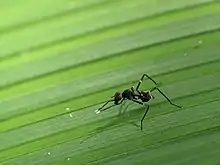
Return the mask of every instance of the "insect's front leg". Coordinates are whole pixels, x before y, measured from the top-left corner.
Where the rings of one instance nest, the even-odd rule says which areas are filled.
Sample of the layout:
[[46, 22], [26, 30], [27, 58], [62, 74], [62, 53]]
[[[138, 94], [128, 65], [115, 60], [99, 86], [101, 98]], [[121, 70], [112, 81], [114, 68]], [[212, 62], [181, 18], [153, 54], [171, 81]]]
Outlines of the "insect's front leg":
[[[106, 103], [96, 110], [95, 111], [96, 114], [99, 114], [100, 112], [106, 109], [106, 108], [104, 109], [103, 108], [110, 102], [114, 101], [113, 98], [112, 100], [108, 100]], [[107, 109], [108, 109], [109, 108], [107, 108]]]
[[139, 91], [139, 88], [142, 83], [142, 82], [144, 78], [145, 77], [146, 77], [152, 81], [155, 85], [159, 85], [158, 84], [156, 81], [146, 74], [143, 74], [141, 78], [138, 83], [138, 84], [136, 88], [137, 91]]

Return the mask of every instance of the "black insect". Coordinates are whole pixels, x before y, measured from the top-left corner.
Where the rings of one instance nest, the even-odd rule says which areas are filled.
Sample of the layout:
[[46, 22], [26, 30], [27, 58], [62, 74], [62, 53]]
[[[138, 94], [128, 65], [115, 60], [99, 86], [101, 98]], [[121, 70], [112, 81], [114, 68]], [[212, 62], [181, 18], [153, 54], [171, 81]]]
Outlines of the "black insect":
[[[136, 89], [135, 90], [133, 85], [130, 89], [127, 89], [122, 92], [123, 93], [117, 92], [115, 93], [113, 97], [112, 95], [112, 99], [108, 100], [105, 104], [95, 111], [97, 114], [110, 108], [114, 106], [120, 105], [124, 100], [130, 100], [141, 105], [144, 105], [144, 103], [148, 102], [152, 99], [154, 99], [154, 97], [152, 94], [152, 92], [156, 90], [157, 91], [172, 105], [177, 107], [181, 108], [181, 106], [175, 104], [157, 87], [158, 86], [158, 85], [155, 80], [154, 80], [149, 76], [147, 74], [143, 74], [137, 85]], [[156, 86], [156, 87], [154, 87], [148, 91], [145, 91], [139, 90], [140, 86], [141, 85], [144, 78], [145, 77], [146, 77], [152, 81]], [[140, 125], [141, 131], [143, 128], [143, 121], [145, 118], [147, 114], [149, 109], [149, 105], [146, 105], [146, 110], [141, 120], [141, 127]], [[108, 107], [104, 108], [109, 102], [114, 102], [114, 104]]]

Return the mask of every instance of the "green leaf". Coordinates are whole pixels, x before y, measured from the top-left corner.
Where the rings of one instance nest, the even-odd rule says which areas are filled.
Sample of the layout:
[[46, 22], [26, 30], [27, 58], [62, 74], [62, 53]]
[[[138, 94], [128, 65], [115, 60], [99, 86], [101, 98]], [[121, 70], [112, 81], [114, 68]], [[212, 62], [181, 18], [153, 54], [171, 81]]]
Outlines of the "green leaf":
[[[211, 165], [220, 163], [220, 110], [220, 47], [220, 0], [187, 0], [183, 1], [165, 0], [138, 0], [134, 1], [120, 0], [98, 0], [76, 1], [64, 0], [48, 1], [4, 0], [0, 2], [0, 36], [0, 77], [0, 165], [69, 165], [96, 164], [119, 165], [123, 164], [134, 165], [144, 164], [162, 165], [183, 165], [188, 164]], [[172, 107], [157, 91], [153, 92], [155, 99], [149, 102], [150, 109], [143, 123], [144, 129], [140, 130], [140, 121], [145, 111], [144, 107], [127, 100], [122, 105], [114, 107], [97, 115], [95, 111], [116, 92], [130, 88], [133, 82], [136, 84], [144, 72], [148, 74], [160, 84], [159, 88], [175, 103], [183, 106], [183, 108]], [[141, 87], [143, 91], [151, 89], [154, 85], [150, 80], [144, 79]]]

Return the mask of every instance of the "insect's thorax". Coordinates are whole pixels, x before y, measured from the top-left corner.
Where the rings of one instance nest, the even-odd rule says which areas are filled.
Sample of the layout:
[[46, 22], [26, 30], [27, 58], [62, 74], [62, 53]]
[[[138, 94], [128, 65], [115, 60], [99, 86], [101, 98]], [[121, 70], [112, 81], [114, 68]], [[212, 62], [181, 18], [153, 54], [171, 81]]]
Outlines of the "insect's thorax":
[[130, 100], [134, 98], [134, 94], [133, 93], [130, 89], [127, 89], [122, 92], [122, 97]]

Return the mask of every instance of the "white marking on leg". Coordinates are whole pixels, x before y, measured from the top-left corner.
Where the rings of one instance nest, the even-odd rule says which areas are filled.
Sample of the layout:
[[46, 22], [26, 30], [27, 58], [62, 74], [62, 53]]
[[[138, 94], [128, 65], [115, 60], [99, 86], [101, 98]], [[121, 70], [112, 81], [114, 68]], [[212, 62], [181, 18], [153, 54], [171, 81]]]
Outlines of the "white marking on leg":
[[100, 113], [100, 110], [96, 110], [95, 113], [98, 114]]

